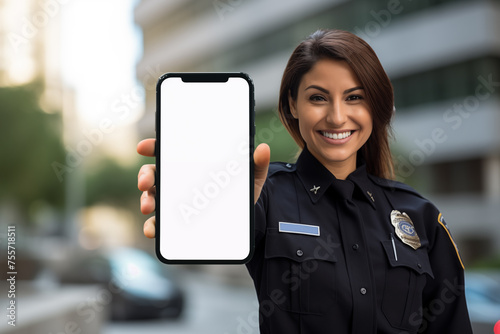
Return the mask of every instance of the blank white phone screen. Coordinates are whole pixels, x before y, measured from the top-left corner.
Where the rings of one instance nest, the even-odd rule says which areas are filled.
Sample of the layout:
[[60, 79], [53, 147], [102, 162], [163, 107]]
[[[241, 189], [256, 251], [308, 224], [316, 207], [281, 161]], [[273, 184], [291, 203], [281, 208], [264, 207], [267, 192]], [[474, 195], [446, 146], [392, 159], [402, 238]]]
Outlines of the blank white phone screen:
[[167, 260], [243, 260], [250, 254], [250, 219], [251, 215], [250, 184], [249, 142], [250, 138], [250, 84], [242, 77], [231, 77], [225, 82], [184, 82], [180, 77], [168, 77], [161, 83], [160, 102], [160, 197], [160, 253]]

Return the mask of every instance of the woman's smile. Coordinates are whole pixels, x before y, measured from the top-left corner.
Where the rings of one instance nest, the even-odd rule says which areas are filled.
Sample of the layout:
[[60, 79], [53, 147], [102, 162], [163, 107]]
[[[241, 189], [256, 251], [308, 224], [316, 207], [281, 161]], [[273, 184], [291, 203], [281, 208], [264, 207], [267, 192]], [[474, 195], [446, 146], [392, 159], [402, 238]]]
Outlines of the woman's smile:
[[350, 130], [346, 131], [327, 131], [321, 130], [317, 133], [330, 140], [326, 141], [333, 144], [342, 144], [344, 143], [350, 138], [354, 131]]

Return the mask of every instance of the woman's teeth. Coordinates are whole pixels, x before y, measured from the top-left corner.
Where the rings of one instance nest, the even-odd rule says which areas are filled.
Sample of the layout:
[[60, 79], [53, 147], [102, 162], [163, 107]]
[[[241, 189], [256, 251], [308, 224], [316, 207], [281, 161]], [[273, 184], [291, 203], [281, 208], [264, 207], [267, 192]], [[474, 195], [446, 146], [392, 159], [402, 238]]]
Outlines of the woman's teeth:
[[333, 139], [344, 139], [350, 136], [352, 132], [350, 131], [339, 133], [331, 133], [323, 131], [321, 131], [322, 135], [328, 138]]

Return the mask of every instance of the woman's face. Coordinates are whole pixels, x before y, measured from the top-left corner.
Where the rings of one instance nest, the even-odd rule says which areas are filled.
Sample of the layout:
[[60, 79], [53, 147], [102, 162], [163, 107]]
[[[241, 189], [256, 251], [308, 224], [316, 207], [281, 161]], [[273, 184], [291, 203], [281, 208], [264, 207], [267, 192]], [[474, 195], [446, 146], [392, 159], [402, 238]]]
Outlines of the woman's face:
[[304, 74], [299, 85], [296, 101], [290, 100], [290, 108], [293, 116], [298, 120], [300, 133], [306, 143], [309, 150], [316, 158], [338, 178], [343, 178], [356, 169], [356, 153], [363, 146], [370, 136], [372, 131], [372, 119], [364, 90], [353, 71], [345, 61], [328, 59], [322, 59], [315, 64], [310, 71]]

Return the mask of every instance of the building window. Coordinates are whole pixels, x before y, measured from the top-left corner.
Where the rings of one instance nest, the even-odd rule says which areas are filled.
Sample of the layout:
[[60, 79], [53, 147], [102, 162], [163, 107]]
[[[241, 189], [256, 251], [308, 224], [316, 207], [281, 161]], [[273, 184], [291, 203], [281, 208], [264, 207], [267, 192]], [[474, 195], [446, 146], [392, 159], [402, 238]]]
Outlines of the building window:
[[[449, 100], [463, 97], [475, 94], [479, 83], [478, 77], [486, 78], [493, 74], [494, 81], [496, 76], [500, 71], [500, 58], [491, 56], [479, 58], [431, 70], [393, 79], [392, 82], [395, 94], [395, 104], [397, 109], [423, 104]], [[493, 93], [498, 96], [498, 92]]]
[[429, 185], [429, 192], [440, 194], [457, 194], [461, 193], [474, 194], [480, 194], [484, 192], [484, 184], [483, 180], [484, 176], [483, 171], [483, 159], [478, 158], [467, 160], [446, 162], [430, 165], [428, 174], [430, 177], [431, 181]]

